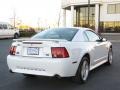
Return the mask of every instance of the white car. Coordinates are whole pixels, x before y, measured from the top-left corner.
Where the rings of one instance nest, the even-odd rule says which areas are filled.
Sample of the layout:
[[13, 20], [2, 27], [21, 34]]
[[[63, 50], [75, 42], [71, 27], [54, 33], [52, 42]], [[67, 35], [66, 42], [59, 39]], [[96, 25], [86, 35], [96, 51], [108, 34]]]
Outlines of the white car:
[[90, 71], [101, 65], [105, 63], [110, 64], [108, 65], [112, 64], [112, 56], [113, 58], [112, 49], [112, 45], [108, 40], [104, 39], [97, 34], [92, 30], [88, 28], [56, 28], [54, 29], [46, 30], [39, 33], [32, 37], [31, 39], [27, 40], [19, 40], [21, 39], [15, 40], [12, 44], [10, 51], [10, 55], [7, 56], [7, 63], [10, 71], [13, 72], [17, 73], [21, 73], [27, 76], [34, 75], [47, 76], [52, 77], [56, 76], [61, 77], [72, 77], [76, 82], [80, 82], [84, 83], [87, 79]]
[[7, 23], [1, 22], [0, 23], [0, 38], [18, 38], [20, 34], [19, 35], [19, 30], [14, 28], [14, 27]]

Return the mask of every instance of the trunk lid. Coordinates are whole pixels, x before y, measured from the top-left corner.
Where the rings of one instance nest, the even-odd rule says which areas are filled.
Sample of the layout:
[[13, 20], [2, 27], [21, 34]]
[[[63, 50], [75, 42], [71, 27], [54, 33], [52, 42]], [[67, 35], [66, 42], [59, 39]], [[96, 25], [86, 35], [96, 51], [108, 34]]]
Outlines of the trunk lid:
[[20, 47], [17, 48], [17, 51], [18, 49], [21, 53], [21, 56], [30, 57], [35, 57], [48, 58], [52, 58], [51, 49], [51, 47], [60, 47], [60, 42], [62, 41], [63, 42], [67, 40], [62, 40], [58, 39], [60, 40], [55, 39], [57, 40], [53, 39], [54, 40], [50, 39], [46, 39], [48, 40], [15, 40], [19, 42], [20, 41], [22, 42], [20, 46]]

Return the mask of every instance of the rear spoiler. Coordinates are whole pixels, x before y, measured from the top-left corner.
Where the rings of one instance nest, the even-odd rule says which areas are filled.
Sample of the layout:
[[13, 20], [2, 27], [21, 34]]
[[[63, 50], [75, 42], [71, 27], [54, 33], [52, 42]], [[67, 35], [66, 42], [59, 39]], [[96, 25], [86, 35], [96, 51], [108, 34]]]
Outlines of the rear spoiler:
[[28, 38], [24, 39], [13, 39], [13, 41], [18, 42], [27, 41], [31, 39], [26, 39]]
[[42, 41], [48, 41], [57, 42], [61, 41], [66, 42], [68, 40], [62, 39], [33, 39], [35, 40], [28, 38], [24, 39], [13, 39], [13, 41], [18, 42], [26, 42], [39, 41], [37, 42]]

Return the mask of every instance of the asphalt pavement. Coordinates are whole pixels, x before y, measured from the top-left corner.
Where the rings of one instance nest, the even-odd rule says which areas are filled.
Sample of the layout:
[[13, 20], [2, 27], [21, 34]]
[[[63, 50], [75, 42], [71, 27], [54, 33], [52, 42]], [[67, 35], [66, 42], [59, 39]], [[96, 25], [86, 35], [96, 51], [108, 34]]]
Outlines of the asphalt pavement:
[[37, 77], [27, 78], [21, 74], [11, 73], [8, 71], [8, 67], [6, 62], [6, 58], [9, 52], [9, 48], [12, 42], [12, 40], [10, 39], [2, 39], [4, 40], [0, 40], [0, 90], [120, 90], [120, 42], [113, 42], [113, 50], [114, 54], [113, 59], [114, 61], [112, 65], [111, 66], [103, 65], [96, 69], [91, 72], [88, 80], [87, 83], [83, 84], [79, 84], [72, 82], [71, 81], [69, 78], [64, 78], [60, 79], [45, 77]]

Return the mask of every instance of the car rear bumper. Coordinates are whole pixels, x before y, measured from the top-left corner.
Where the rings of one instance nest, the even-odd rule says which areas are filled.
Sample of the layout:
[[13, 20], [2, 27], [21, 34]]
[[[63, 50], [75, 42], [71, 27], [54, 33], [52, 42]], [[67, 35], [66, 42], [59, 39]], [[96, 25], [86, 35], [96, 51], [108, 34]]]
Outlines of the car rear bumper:
[[52, 77], [57, 75], [61, 77], [68, 77], [75, 76], [75, 74], [77, 69], [76, 65], [71, 62], [74, 60], [67, 58], [62, 59], [48, 58], [42, 58], [28, 57], [14, 56], [8, 55], [7, 58], [7, 63], [10, 71], [11, 70], [13, 72], [19, 73], [30, 74], [44, 76], [48, 76]]

